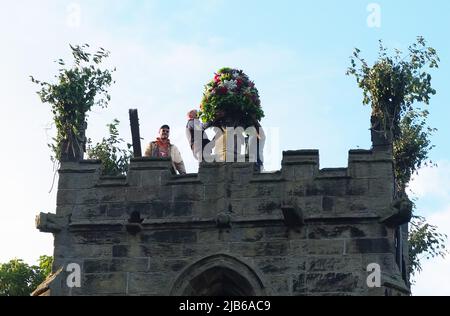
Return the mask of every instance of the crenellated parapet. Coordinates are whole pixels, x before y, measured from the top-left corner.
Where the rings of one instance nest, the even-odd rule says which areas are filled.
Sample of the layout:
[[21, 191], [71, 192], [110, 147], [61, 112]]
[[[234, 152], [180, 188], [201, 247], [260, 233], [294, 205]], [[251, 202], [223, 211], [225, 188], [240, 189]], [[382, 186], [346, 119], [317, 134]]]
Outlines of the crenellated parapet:
[[[319, 151], [315, 150], [284, 151], [281, 170], [270, 173], [255, 173], [253, 163], [201, 163], [198, 173], [179, 176], [172, 173], [169, 159], [132, 158], [127, 177], [102, 177], [100, 161], [63, 162], [60, 167], [56, 214], [41, 214], [36, 221], [40, 231], [53, 233], [55, 237], [55, 271], [72, 263], [80, 264], [82, 274], [82, 288], [67, 288], [61, 280], [68, 275], [63, 272], [50, 286], [53, 295], [109, 294], [114, 295], [158, 295], [203, 293], [208, 287], [207, 280], [230, 279], [222, 287], [217, 285], [209, 294], [276, 295], [315, 295], [319, 294], [380, 295], [396, 293], [407, 294], [409, 290], [396, 263], [395, 227], [405, 223], [405, 218], [396, 214], [392, 154], [388, 147], [371, 150], [350, 150], [347, 168], [320, 169]], [[371, 288], [366, 285], [367, 265], [377, 262], [382, 268], [382, 287]]]

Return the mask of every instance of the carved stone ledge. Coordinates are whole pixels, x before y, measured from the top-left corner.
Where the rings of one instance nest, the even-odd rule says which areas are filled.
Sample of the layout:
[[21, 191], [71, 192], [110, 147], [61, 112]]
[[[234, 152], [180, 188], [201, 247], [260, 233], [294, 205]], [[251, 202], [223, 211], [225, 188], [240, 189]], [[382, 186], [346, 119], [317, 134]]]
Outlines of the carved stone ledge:
[[405, 224], [411, 221], [412, 215], [412, 202], [407, 198], [402, 198], [394, 201], [391, 205], [391, 214], [381, 220], [381, 222], [385, 224], [390, 227], [396, 227]]
[[41, 232], [50, 233], [57, 233], [61, 231], [67, 224], [67, 219], [63, 217], [50, 213], [44, 214], [46, 213], [40, 213], [36, 218], [36, 228], [40, 230]]
[[222, 213], [218, 215], [216, 219], [216, 223], [218, 228], [231, 228], [231, 216], [228, 214]]

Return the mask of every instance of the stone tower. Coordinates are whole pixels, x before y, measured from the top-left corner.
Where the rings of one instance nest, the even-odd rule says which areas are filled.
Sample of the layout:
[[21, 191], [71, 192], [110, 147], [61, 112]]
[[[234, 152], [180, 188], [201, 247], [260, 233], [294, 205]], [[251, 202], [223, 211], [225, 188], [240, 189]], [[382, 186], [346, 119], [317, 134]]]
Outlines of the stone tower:
[[[350, 150], [347, 168], [319, 169], [319, 152], [315, 150], [284, 151], [281, 170], [273, 173], [255, 173], [252, 163], [201, 163], [198, 174], [178, 176], [171, 173], [171, 161], [162, 159], [136, 158], [131, 161], [127, 177], [101, 177], [99, 161], [63, 162], [60, 167], [56, 214], [39, 214], [36, 226], [43, 232], [53, 233], [55, 240], [53, 276], [37, 294], [64, 295], [247, 295], [409, 295], [407, 272], [408, 267], [407, 224], [409, 216], [402, 213], [401, 203], [396, 200], [391, 147], [374, 143], [373, 150]], [[66, 282], [78, 269], [71, 270], [74, 265], [79, 267], [80, 287]], [[379, 267], [381, 283], [377, 286], [367, 280], [376, 281], [377, 270], [372, 270], [374, 264]]]

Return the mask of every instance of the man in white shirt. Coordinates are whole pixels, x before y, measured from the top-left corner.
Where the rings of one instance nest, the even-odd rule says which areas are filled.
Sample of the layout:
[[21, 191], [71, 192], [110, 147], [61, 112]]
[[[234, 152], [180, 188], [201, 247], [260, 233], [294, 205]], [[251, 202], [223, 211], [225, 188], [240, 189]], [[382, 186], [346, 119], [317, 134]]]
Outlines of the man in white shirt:
[[170, 143], [169, 137], [170, 133], [170, 127], [167, 125], [163, 125], [159, 131], [159, 137], [154, 141], [149, 144], [145, 152], [145, 157], [164, 158], [171, 158], [174, 169], [178, 171], [178, 173], [183, 175], [186, 174], [185, 166], [180, 152], [176, 146]]

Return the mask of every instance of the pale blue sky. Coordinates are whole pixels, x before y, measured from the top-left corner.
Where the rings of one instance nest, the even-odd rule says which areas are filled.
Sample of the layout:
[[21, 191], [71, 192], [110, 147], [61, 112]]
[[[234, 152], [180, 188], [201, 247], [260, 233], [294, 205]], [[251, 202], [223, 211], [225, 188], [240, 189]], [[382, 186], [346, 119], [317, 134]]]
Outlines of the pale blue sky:
[[[90, 117], [88, 134], [96, 141], [106, 134], [106, 124], [116, 117], [122, 121], [121, 135], [129, 141], [128, 108], [139, 108], [145, 142], [153, 139], [160, 124], [168, 122], [176, 131], [172, 137], [179, 147], [191, 172], [195, 172], [196, 166], [184, 138], [185, 113], [200, 103], [203, 87], [217, 69], [226, 66], [242, 68], [257, 85], [266, 115], [263, 125], [281, 137], [273, 140], [267, 169], [279, 169], [280, 151], [289, 149], [318, 148], [321, 154], [321, 167], [342, 167], [347, 165], [347, 153], [350, 148], [370, 148], [369, 122], [370, 108], [362, 106], [362, 95], [353, 78], [345, 76], [353, 48], [358, 47], [369, 62], [375, 59], [380, 38], [387, 46], [405, 49], [419, 35], [424, 36], [430, 45], [436, 48], [441, 58], [441, 68], [433, 73], [433, 84], [438, 93], [431, 101], [431, 125], [440, 129], [433, 139], [436, 146], [430, 157], [441, 164], [437, 170], [424, 170], [412, 187], [420, 197], [418, 206], [450, 234], [450, 187], [447, 180], [450, 175], [449, 123], [450, 44], [448, 40], [450, 3], [446, 0], [425, 2], [416, 0], [378, 1], [353, 0], [339, 1], [264, 1], [258, 0], [112, 1], [27, 1], [3, 1], [0, 5], [0, 39], [2, 43], [0, 54], [0, 132], [5, 150], [0, 158], [1, 165], [6, 166], [1, 187], [3, 204], [0, 214], [0, 262], [16, 256], [32, 262], [42, 253], [52, 254], [52, 237], [34, 230], [34, 216], [40, 211], [55, 212], [55, 192], [48, 194], [53, 174], [46, 143], [53, 131], [45, 131], [51, 122], [49, 106], [40, 103], [28, 78], [32, 74], [41, 79], [51, 79], [57, 69], [52, 60], [69, 55], [68, 44], [88, 43], [112, 50], [111, 64], [118, 67], [110, 108], [106, 110], [95, 109]], [[429, 262], [417, 287], [417, 293], [450, 294], [450, 274], [432, 275], [450, 268], [448, 260]], [[381, 7], [381, 28], [369, 28], [367, 6], [373, 2]], [[448, 281], [444, 287], [432, 283], [437, 278]]]

